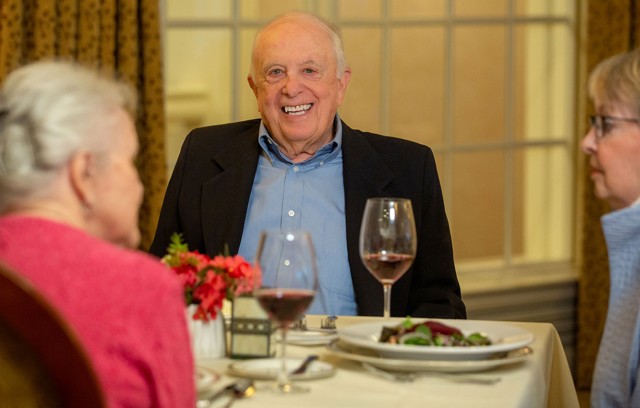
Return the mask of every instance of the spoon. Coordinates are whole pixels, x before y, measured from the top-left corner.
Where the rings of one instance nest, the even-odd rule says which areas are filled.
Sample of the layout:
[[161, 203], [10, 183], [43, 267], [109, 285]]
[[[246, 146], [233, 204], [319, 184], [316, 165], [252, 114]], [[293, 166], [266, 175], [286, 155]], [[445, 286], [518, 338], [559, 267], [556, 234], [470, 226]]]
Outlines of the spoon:
[[255, 389], [253, 380], [249, 379], [245, 379], [237, 382], [233, 384], [232, 390], [232, 394], [230, 399], [224, 407], [225, 408], [231, 407], [234, 402], [239, 399], [244, 398], [249, 398], [255, 393]]

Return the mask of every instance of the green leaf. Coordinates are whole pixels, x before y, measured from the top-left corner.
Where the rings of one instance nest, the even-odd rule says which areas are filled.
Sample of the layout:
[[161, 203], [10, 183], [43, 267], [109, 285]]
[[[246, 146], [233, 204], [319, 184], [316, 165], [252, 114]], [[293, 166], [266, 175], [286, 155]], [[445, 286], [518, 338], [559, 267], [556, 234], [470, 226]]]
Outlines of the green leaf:
[[429, 339], [424, 338], [416, 336], [417, 337], [412, 337], [405, 340], [403, 344], [410, 345], [418, 345], [425, 346], [432, 345], [432, 341]]
[[429, 338], [433, 338], [432, 332], [430, 328], [428, 326], [424, 325], [421, 325], [417, 326], [415, 331], [418, 333], [424, 334], [425, 335]]
[[408, 315], [403, 322], [401, 324], [405, 329], [409, 329], [413, 326], [410, 315], [409, 317]]
[[170, 238], [170, 243], [167, 249], [167, 253], [174, 256], [180, 253], [187, 252], [189, 251], [188, 244], [184, 242], [182, 233], [173, 233]]

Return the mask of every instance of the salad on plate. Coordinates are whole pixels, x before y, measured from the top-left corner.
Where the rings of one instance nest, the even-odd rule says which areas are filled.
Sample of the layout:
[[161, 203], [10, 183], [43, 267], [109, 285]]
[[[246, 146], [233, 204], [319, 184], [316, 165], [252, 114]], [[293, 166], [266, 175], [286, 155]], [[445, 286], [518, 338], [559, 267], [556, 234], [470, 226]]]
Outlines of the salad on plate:
[[383, 326], [379, 340], [381, 343], [423, 346], [458, 347], [481, 346], [488, 346], [492, 344], [491, 339], [483, 333], [475, 332], [466, 335], [459, 329], [434, 320], [428, 320], [417, 323], [413, 323], [409, 316], [401, 324], [391, 327]]

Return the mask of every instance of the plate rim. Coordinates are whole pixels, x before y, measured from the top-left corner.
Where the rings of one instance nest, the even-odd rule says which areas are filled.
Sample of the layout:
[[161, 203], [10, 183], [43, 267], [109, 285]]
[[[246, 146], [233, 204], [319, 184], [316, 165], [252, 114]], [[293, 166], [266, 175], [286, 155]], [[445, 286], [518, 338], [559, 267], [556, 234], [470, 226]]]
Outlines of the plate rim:
[[[254, 362], [260, 362], [273, 361], [275, 365], [280, 365], [280, 357], [274, 357], [272, 358], [260, 358], [250, 359], [232, 362], [228, 365], [227, 370], [229, 374], [236, 376], [245, 377], [262, 380], [272, 380], [276, 379], [276, 375], [269, 375], [264, 373], [240, 369], [239, 366], [243, 364]], [[318, 370], [308, 370], [302, 374], [297, 374], [289, 375], [289, 378], [296, 381], [301, 380], [308, 380], [325, 378], [333, 376], [336, 370], [334, 366], [328, 362], [320, 360], [315, 360], [311, 366], [323, 365], [324, 369]], [[294, 361], [294, 366], [299, 365], [305, 359], [297, 357], [286, 357], [287, 361]]]
[[[535, 338], [534, 334], [528, 330], [504, 322], [485, 321], [457, 320], [430, 318], [411, 318], [416, 324], [427, 320], [441, 322], [451, 326], [466, 326], [468, 323], [482, 325], [484, 329], [488, 326], [500, 327], [515, 330], [522, 339], [509, 343], [502, 343], [485, 346], [453, 347], [421, 346], [415, 346], [380, 343], [368, 339], [358, 338], [348, 333], [359, 328], [376, 327], [376, 337], [384, 325], [390, 325], [390, 322], [370, 322], [351, 325], [338, 330], [338, 338], [343, 341], [356, 346], [374, 350], [389, 357], [398, 358], [438, 359], [451, 358], [459, 359], [470, 358], [480, 359], [488, 357], [496, 353], [505, 352], [525, 347], [532, 343]], [[478, 327], [472, 331], [487, 331]], [[464, 327], [460, 330], [469, 330]]]
[[[297, 338], [295, 336], [291, 336], [292, 332], [287, 333], [287, 344], [297, 345], [304, 346], [310, 346], [325, 345], [336, 339], [337, 339], [337, 333], [322, 332], [318, 331], [310, 330], [306, 332], [310, 334], [306, 336], [301, 336]], [[281, 341], [279, 337], [277, 337], [277, 341]]]
[[526, 361], [533, 352], [532, 348], [527, 346], [509, 351], [508, 353], [522, 352], [514, 356], [507, 356], [500, 358], [473, 360], [418, 360], [386, 358], [381, 356], [372, 356], [359, 353], [355, 350], [348, 350], [340, 346], [340, 340], [337, 340], [325, 346], [325, 351], [330, 355], [349, 360], [354, 361], [367, 363], [380, 368], [404, 372], [426, 371], [427, 372], [449, 372], [453, 373], [476, 372], [487, 371], [494, 368]]
[[202, 380], [198, 381], [198, 379], [195, 380], [196, 390], [200, 392], [207, 389], [212, 385], [219, 381], [222, 376], [215, 370], [206, 366], [199, 364], [195, 364], [195, 375], [199, 372], [208, 375], [211, 379]]

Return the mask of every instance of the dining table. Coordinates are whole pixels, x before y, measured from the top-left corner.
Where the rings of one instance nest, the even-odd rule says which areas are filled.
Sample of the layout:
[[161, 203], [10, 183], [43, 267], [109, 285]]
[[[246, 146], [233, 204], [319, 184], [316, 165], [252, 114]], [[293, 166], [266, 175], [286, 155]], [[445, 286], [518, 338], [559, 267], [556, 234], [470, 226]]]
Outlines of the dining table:
[[[549, 323], [519, 322], [499, 322], [506, 325], [529, 332], [533, 335], [533, 339], [527, 346], [528, 354], [517, 362], [464, 373], [425, 372], [413, 381], [401, 382], [373, 372], [358, 361], [332, 353], [327, 344], [301, 345], [287, 343], [286, 356], [302, 359], [311, 354], [318, 354], [320, 364], [330, 364], [333, 368], [331, 375], [302, 381], [309, 388], [308, 392], [283, 395], [263, 389], [270, 380], [256, 381], [256, 392], [251, 397], [236, 401], [234, 407], [336, 407], [397, 408], [423, 406], [458, 407], [506, 407], [513, 408], [546, 407], [579, 408], [578, 399], [568, 362], [556, 329]], [[216, 380], [210, 385], [211, 391], [219, 390], [238, 379], [237, 373], [229, 367], [243, 360], [224, 358], [196, 360], [196, 366], [204, 367], [216, 375]], [[396, 325], [402, 322], [402, 317], [385, 320], [381, 317], [357, 316], [338, 316], [335, 322], [338, 331], [353, 325], [380, 322]], [[325, 316], [307, 315], [306, 320], [308, 328], [320, 327], [320, 320]], [[478, 383], [466, 380], [481, 379], [492, 379], [498, 381], [493, 383]], [[482, 327], [483, 321], [474, 321], [478, 326]]]

